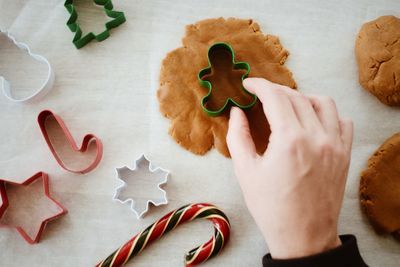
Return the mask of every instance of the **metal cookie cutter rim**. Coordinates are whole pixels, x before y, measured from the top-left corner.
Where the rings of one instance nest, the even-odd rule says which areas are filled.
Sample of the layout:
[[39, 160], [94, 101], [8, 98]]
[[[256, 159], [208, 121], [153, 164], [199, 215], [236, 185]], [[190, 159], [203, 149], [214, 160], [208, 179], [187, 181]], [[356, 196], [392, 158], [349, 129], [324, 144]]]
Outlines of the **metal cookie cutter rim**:
[[227, 50], [231, 53], [232, 57], [232, 63], [234, 69], [244, 69], [247, 71], [242, 76], [242, 81], [249, 76], [250, 69], [250, 65], [246, 62], [235, 62], [235, 54], [233, 48], [229, 44], [222, 42], [218, 42], [209, 47], [207, 55], [208, 57], [208, 65], [206, 68], [202, 69], [198, 72], [198, 80], [200, 85], [208, 89], [208, 93], [203, 97], [201, 101], [201, 105], [204, 111], [210, 116], [218, 116], [222, 114], [230, 104], [238, 107], [242, 109], [247, 109], [252, 107], [256, 104], [257, 100], [257, 96], [248, 92], [242, 85], [242, 90], [253, 97], [253, 99], [251, 103], [247, 105], [242, 105], [238, 103], [233, 99], [229, 97], [221, 108], [217, 110], [211, 110], [206, 107], [206, 103], [209, 99], [213, 90], [211, 82], [201, 79], [206, 75], [212, 73], [212, 65], [210, 57], [211, 50], [218, 48], [222, 48]]
[[83, 47], [90, 42], [95, 39], [99, 42], [107, 39], [110, 35], [110, 30], [117, 27], [122, 24], [126, 21], [125, 14], [120, 11], [115, 11], [111, 0], [93, 0], [95, 4], [103, 6], [105, 13], [109, 17], [113, 19], [105, 24], [105, 30], [98, 34], [91, 32], [83, 36], [81, 35], [83, 34], [82, 30], [77, 22], [78, 14], [72, 0], [65, 0], [64, 6], [70, 14], [70, 17], [66, 23], [71, 32], [75, 33], [73, 40], [73, 43], [78, 50]]
[[0, 218], [3, 216], [9, 205], [6, 189], [6, 184], [19, 185], [23, 186], [28, 185], [40, 178], [43, 178], [43, 183], [44, 193], [46, 197], [58, 206], [61, 210], [60, 212], [50, 217], [43, 220], [33, 240], [23, 228], [19, 226], [7, 225], [0, 225], [0, 227], [5, 227], [12, 228], [16, 229], [25, 240], [30, 244], [39, 243], [42, 233], [46, 227], [47, 223], [65, 214], [68, 212], [66, 208], [61, 205], [58, 201], [51, 197], [49, 189], [49, 181], [47, 173], [43, 172], [38, 172], [23, 182], [21, 183], [14, 182], [2, 179], [0, 179], [0, 196], [2, 200], [2, 204], [0, 207]]
[[[138, 219], [148, 212], [150, 207], [150, 203], [157, 207], [158, 206], [168, 204], [168, 200], [166, 191], [160, 187], [168, 183], [168, 178], [170, 174], [170, 171], [161, 167], [156, 166], [147, 158], [145, 154], [143, 154], [138, 158], [136, 159], [134, 165], [133, 169], [126, 166], [120, 167], [121, 168], [116, 168], [117, 180], [122, 182], [122, 184], [116, 188], [112, 199], [118, 202], [123, 204], [130, 203], [130, 207], [131, 211], [135, 214]], [[128, 198], [122, 201], [119, 197], [121, 190], [127, 187], [128, 185], [119, 174], [119, 170], [123, 169], [127, 169], [133, 172], [137, 170], [138, 166], [138, 162], [144, 161], [143, 160], [147, 161], [149, 164], [148, 170], [153, 173], [159, 170], [165, 173], [164, 179], [159, 183], [157, 185], [157, 189], [163, 193], [163, 197], [164, 201], [156, 202], [150, 199], [146, 201], [146, 209], [140, 213], [135, 209], [135, 200], [132, 198]]]
[[[44, 138], [51, 152], [60, 166], [64, 169], [73, 173], [79, 173], [84, 174], [89, 172], [97, 167], [101, 160], [103, 153], [103, 146], [101, 141], [98, 137], [93, 134], [86, 134], [82, 141], [81, 147], [79, 148], [64, 122], [60, 117], [50, 110], [44, 110], [39, 113], [37, 120], [41, 131]], [[79, 170], [73, 170], [67, 167], [62, 160], [58, 155], [54, 148], [52, 143], [49, 138], [46, 127], [46, 119], [51, 116], [53, 116], [65, 135], [68, 142], [73, 150], [80, 153], [86, 152], [89, 146], [89, 144], [93, 139], [96, 144], [97, 151], [96, 152], [96, 156], [92, 162], [89, 166], [83, 169]]]
[[11, 35], [9, 31], [4, 31], [0, 28], [0, 35], [4, 35], [10, 40], [20, 49], [27, 52], [32, 58], [39, 62], [46, 63], [48, 71], [46, 78], [42, 85], [31, 95], [23, 98], [17, 98], [13, 97], [11, 90], [11, 86], [10, 82], [5, 79], [5, 77], [0, 76], [0, 83], [4, 96], [9, 100], [13, 102], [27, 102], [42, 97], [48, 93], [52, 88], [54, 84], [55, 76], [52, 66], [46, 58], [40, 55], [33, 53], [28, 45], [24, 43], [17, 41], [14, 36]]

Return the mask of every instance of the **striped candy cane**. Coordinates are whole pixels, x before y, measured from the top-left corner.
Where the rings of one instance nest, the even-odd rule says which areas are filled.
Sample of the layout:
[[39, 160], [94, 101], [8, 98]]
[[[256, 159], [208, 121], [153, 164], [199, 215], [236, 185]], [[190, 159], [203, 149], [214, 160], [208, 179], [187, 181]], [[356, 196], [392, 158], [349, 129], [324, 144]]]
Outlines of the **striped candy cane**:
[[193, 220], [199, 218], [207, 219], [213, 222], [215, 230], [214, 235], [208, 242], [186, 253], [185, 260], [186, 267], [193, 266], [201, 263], [218, 254], [229, 240], [230, 234], [230, 224], [228, 219], [224, 213], [216, 207], [212, 205], [203, 203], [197, 204], [190, 204], [182, 207], [169, 213], [157, 221], [135, 236], [100, 263], [95, 266], [100, 267], [117, 267], [122, 266], [128, 261], [137, 255], [148, 245], [153, 241], [158, 239], [179, 225]]

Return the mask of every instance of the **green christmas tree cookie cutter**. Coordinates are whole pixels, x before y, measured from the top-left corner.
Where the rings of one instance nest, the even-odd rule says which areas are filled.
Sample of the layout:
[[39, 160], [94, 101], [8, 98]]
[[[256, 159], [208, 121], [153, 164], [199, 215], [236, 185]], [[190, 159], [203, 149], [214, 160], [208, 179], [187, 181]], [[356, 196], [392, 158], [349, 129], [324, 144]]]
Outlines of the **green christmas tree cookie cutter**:
[[109, 17], [113, 19], [105, 24], [105, 30], [98, 34], [94, 34], [92, 31], [82, 37], [82, 30], [77, 22], [78, 14], [72, 0], [65, 0], [64, 6], [70, 14], [70, 17], [67, 22], [67, 25], [71, 31], [75, 33], [75, 35], [73, 39], [73, 43], [78, 50], [83, 47], [90, 42], [95, 39], [99, 42], [107, 39], [110, 35], [110, 30], [117, 27], [127, 21], [123, 12], [113, 10], [113, 5], [111, 0], [93, 0], [95, 4], [103, 6], [105, 13]]
[[212, 73], [211, 53], [215, 50], [225, 50], [229, 52], [232, 56], [232, 61], [233, 69], [243, 69], [247, 71], [242, 76], [242, 81], [249, 76], [250, 69], [250, 65], [246, 62], [235, 62], [235, 56], [233, 48], [229, 44], [222, 42], [217, 43], [209, 47], [207, 55], [208, 55], [208, 67], [200, 70], [198, 74], [198, 80], [200, 85], [208, 89], [208, 93], [203, 97], [201, 101], [201, 105], [204, 111], [210, 116], [217, 116], [221, 115], [225, 112], [228, 107], [233, 105], [238, 107], [242, 109], [247, 109], [252, 107], [256, 104], [257, 100], [257, 96], [248, 92], [242, 85], [242, 90], [253, 97], [253, 99], [250, 103], [246, 105], [242, 105], [238, 103], [232, 98], [227, 98], [223, 106], [216, 110], [207, 109], [206, 105], [210, 98], [212, 93], [213, 88], [212, 83], [208, 81], [203, 79], [204, 76]]

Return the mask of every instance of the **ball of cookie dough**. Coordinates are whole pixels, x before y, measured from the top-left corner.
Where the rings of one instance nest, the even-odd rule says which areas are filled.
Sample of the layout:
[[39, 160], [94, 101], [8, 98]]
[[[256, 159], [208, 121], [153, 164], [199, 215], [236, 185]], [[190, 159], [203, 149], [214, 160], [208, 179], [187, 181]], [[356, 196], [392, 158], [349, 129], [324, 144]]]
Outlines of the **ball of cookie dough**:
[[359, 33], [356, 41], [355, 52], [359, 70], [359, 81], [362, 86], [376, 96], [382, 103], [392, 106], [400, 106], [400, 19], [394, 16], [382, 16], [375, 20], [364, 24]]
[[378, 233], [387, 233], [399, 237], [400, 231], [400, 133], [397, 133], [384, 142], [368, 161], [368, 168], [362, 172], [360, 186], [360, 199], [363, 210]]

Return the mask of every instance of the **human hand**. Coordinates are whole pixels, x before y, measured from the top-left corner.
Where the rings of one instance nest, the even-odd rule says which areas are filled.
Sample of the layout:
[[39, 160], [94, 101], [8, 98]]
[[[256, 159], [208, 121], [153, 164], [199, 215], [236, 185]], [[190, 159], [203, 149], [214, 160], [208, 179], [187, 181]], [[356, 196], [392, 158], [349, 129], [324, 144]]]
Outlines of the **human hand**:
[[248, 121], [243, 111], [236, 107], [231, 108], [227, 141], [236, 174], [248, 208], [265, 238], [273, 258], [280, 259], [296, 258], [312, 255], [338, 247], [341, 243], [337, 231], [338, 219], [341, 207], [350, 160], [353, 132], [352, 120], [340, 118], [333, 100], [327, 97], [305, 96], [285, 86], [275, 84], [260, 78], [247, 78], [243, 83], [247, 90], [257, 95], [263, 105], [264, 112], [270, 124], [271, 130], [268, 147], [263, 155], [258, 155], [250, 133]]

